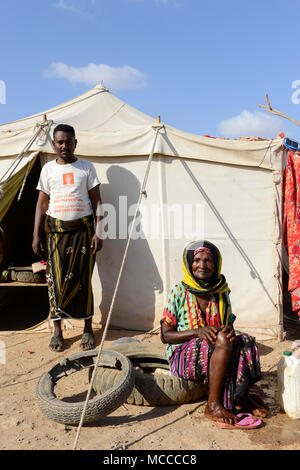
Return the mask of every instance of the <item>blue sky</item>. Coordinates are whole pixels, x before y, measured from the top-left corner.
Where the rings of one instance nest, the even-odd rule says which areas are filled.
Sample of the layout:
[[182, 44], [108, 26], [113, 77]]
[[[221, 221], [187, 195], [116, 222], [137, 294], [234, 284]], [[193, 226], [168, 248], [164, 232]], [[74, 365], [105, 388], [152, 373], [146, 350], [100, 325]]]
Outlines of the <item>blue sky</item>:
[[300, 36], [299, 31], [300, 3], [295, 0], [280, 1], [276, 0], [226, 0], [87, 0], [11, 0], [0, 3], [0, 123], [6, 123], [47, 109], [81, 94], [103, 80], [105, 86], [122, 100], [153, 117], [160, 115], [163, 122], [187, 132], [203, 135], [234, 137], [242, 135], [259, 135], [263, 137], [275, 137], [280, 130], [300, 141], [300, 128], [287, 120], [273, 117], [258, 107], [267, 93], [274, 108], [300, 121], [300, 65], [298, 61]]

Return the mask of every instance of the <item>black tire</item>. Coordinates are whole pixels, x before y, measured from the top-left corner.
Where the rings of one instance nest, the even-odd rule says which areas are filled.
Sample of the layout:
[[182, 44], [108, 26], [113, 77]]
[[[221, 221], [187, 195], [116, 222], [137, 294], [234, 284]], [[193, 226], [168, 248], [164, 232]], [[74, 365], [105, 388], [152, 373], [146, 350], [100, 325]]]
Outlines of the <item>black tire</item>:
[[[59, 423], [71, 425], [78, 425], [80, 421], [85, 401], [71, 404], [58, 399], [54, 393], [54, 388], [57, 381], [61, 378], [87, 367], [91, 368], [94, 364], [98, 354], [98, 350], [94, 350], [78, 353], [64, 359], [50, 370], [42, 375], [39, 380], [36, 389], [36, 401], [41, 411], [46, 417]], [[119, 352], [107, 350], [103, 350], [100, 359], [100, 365], [103, 366], [118, 369], [119, 374], [114, 384], [110, 387], [100, 396], [90, 399], [87, 406], [84, 419], [83, 424], [91, 423], [111, 413], [124, 403], [127, 397], [133, 389], [135, 373], [131, 361]]]
[[[135, 378], [135, 385], [132, 391], [126, 399], [126, 403], [134, 405], [145, 406], [170, 406], [178, 404], [190, 403], [206, 396], [208, 389], [206, 385], [194, 381], [184, 380], [174, 376], [161, 373], [152, 373], [156, 368], [165, 369], [168, 373], [169, 369], [168, 361], [165, 356], [165, 347], [158, 345], [154, 345], [150, 343], [122, 343], [124, 344], [114, 344], [113, 349], [129, 357], [136, 369]], [[109, 368], [100, 366], [96, 372], [93, 388], [96, 393], [104, 393], [119, 379], [119, 372]]]

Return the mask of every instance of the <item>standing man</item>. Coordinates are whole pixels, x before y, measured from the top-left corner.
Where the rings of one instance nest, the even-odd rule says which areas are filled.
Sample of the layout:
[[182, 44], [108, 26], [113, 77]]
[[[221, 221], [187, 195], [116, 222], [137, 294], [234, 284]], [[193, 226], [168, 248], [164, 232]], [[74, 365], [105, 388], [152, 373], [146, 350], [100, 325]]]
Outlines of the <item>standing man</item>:
[[[61, 321], [64, 317], [85, 320], [84, 330], [80, 347], [84, 350], [91, 349], [95, 346], [95, 340], [92, 328], [93, 304], [93, 297], [91, 281], [96, 252], [102, 248], [102, 240], [97, 236], [100, 219], [100, 184], [94, 167], [90, 162], [75, 157], [74, 152], [77, 144], [74, 128], [68, 125], [60, 124], [54, 130], [52, 142], [58, 158], [44, 165], [42, 169], [38, 185], [39, 195], [36, 207], [35, 221], [32, 246], [34, 253], [42, 257], [47, 254], [48, 260], [46, 274], [50, 306], [50, 319], [54, 321], [54, 334], [51, 339], [49, 347], [54, 351], [63, 351], [63, 339]], [[94, 229], [96, 220], [96, 232]]]

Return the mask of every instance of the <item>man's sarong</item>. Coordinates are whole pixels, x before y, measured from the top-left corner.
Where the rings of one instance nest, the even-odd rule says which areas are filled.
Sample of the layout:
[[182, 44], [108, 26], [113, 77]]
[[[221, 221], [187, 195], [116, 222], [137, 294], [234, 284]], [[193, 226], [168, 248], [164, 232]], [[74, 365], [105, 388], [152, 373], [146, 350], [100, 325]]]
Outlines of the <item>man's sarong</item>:
[[92, 239], [94, 232], [94, 221], [93, 216], [84, 217], [73, 221], [64, 221], [47, 216], [45, 223], [45, 230], [48, 236], [48, 260], [46, 272], [46, 277], [48, 285], [49, 300], [50, 306], [50, 319], [57, 320], [64, 318], [87, 319], [93, 315], [93, 298], [91, 282], [92, 275], [95, 259], [91, 247]]

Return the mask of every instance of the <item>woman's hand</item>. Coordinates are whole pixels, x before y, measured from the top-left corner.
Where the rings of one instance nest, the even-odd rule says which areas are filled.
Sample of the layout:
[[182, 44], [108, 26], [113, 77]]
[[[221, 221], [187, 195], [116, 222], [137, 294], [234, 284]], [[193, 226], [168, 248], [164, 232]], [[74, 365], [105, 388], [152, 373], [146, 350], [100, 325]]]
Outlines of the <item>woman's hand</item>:
[[222, 332], [225, 333], [226, 336], [229, 341], [229, 342], [234, 343], [236, 339], [235, 331], [234, 330], [232, 326], [226, 325], [222, 325]]
[[198, 328], [197, 331], [197, 336], [198, 338], [206, 340], [208, 343], [215, 344], [215, 343], [217, 336], [217, 328], [210, 326], [206, 327]]
[[213, 327], [203, 327], [195, 329], [186, 330], [178, 331], [173, 329], [168, 325], [162, 322], [161, 329], [161, 338], [163, 343], [166, 344], [182, 343], [190, 340], [196, 338], [205, 339], [209, 343], [215, 344], [216, 339], [217, 335], [217, 328]]

